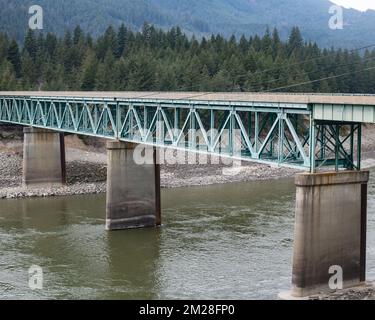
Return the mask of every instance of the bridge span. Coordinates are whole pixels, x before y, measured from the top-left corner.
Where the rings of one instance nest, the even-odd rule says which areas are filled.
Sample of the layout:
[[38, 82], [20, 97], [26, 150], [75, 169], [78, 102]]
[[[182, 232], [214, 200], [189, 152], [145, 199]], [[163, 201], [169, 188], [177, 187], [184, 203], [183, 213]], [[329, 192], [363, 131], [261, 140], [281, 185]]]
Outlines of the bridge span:
[[[361, 123], [375, 123], [375, 96], [357, 95], [311, 95], [237, 93], [125, 92], [0, 92], [0, 121], [50, 129], [63, 132], [69, 132], [161, 147], [187, 150], [200, 153], [207, 153], [244, 160], [312, 170], [327, 165], [352, 169], [360, 166], [360, 148], [353, 148], [354, 144], [360, 146], [360, 141], [354, 142], [355, 133], [360, 140]], [[193, 136], [198, 132], [198, 144]]]
[[[168, 148], [273, 165], [297, 168], [305, 171], [296, 176], [296, 216], [293, 265], [293, 295], [299, 297], [329, 289], [330, 270], [333, 265], [342, 267], [345, 288], [365, 281], [367, 201], [367, 184], [370, 173], [361, 170], [361, 148], [362, 126], [367, 123], [375, 123], [375, 95], [365, 95], [238, 93], [166, 92], [0, 92], [0, 122], [24, 125], [24, 183], [31, 187], [36, 184], [65, 184], [65, 165], [64, 132], [107, 138], [108, 162], [106, 225], [108, 230], [161, 226], [160, 185], [160, 168], [158, 162], [158, 149]], [[152, 151], [152, 163], [139, 165], [134, 161], [133, 152], [138, 145], [149, 146]]]

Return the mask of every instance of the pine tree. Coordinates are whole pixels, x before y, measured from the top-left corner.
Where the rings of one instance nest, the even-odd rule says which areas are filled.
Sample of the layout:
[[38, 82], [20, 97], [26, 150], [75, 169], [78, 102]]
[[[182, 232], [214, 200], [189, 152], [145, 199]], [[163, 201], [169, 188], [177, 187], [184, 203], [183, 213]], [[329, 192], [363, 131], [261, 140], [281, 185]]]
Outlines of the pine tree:
[[83, 65], [82, 77], [81, 86], [81, 90], [90, 91], [94, 90], [96, 86], [97, 66], [97, 61], [93, 53], [89, 52], [87, 56]]
[[126, 48], [127, 42], [127, 29], [123, 23], [119, 29], [117, 36], [117, 49], [116, 58], [120, 58], [123, 55]]
[[96, 77], [97, 78], [96, 85], [97, 90], [102, 91], [107, 91], [114, 90], [116, 86], [115, 79], [113, 76], [114, 74], [114, 58], [112, 53], [108, 52], [104, 60], [104, 62], [99, 65]]
[[11, 63], [14, 69], [16, 77], [19, 78], [21, 75], [21, 58], [19, 48], [17, 42], [14, 40], [12, 40], [8, 49], [7, 58], [10, 63]]
[[0, 74], [2, 75], [0, 78], [0, 90], [3, 91], [9, 91], [16, 90], [17, 88], [17, 84], [16, 75], [14, 70], [13, 65], [8, 62], [4, 62], [0, 67]]
[[33, 30], [29, 29], [29, 30], [25, 38], [23, 52], [28, 54], [31, 58], [35, 60], [37, 55], [38, 47], [37, 38], [36, 40], [35, 34]]
[[300, 31], [298, 27], [293, 27], [293, 28], [290, 35], [288, 43], [288, 50], [289, 56], [296, 52], [299, 53], [303, 46], [303, 39]]

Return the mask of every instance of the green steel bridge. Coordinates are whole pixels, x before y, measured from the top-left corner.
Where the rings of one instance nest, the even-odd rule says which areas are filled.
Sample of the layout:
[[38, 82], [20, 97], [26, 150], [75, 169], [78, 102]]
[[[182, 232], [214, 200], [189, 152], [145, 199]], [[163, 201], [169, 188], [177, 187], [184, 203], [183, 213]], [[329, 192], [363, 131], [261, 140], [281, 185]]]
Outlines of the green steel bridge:
[[266, 94], [245, 93], [117, 92], [0, 92], [0, 122], [50, 129], [55, 131], [100, 137], [166, 148], [170, 148], [214, 155], [236, 159], [296, 168], [313, 171], [324, 166], [335, 166], [336, 171], [342, 168], [360, 170], [361, 144], [361, 128], [364, 123], [375, 123], [375, 96], [367, 95]]
[[[342, 282], [345, 288], [363, 284], [366, 279], [367, 192], [369, 177], [369, 172], [360, 169], [362, 126], [366, 123], [375, 123], [375, 96], [363, 95], [266, 94], [240, 93], [74, 92], [0, 92], [0, 122], [28, 126], [24, 131], [23, 181], [26, 186], [36, 186], [42, 184], [62, 185], [66, 183], [65, 156], [63, 133], [71, 133], [113, 139], [107, 143], [108, 158], [106, 202], [106, 230], [119, 230], [160, 226], [162, 221], [160, 182], [160, 166], [157, 160], [157, 148], [168, 148], [302, 169], [310, 172], [303, 172], [295, 176], [296, 196], [292, 288], [292, 297], [302, 297], [333, 290], [329, 286], [332, 275], [330, 271], [333, 265], [344, 270]], [[152, 146], [152, 163], [137, 163], [134, 155], [138, 144]], [[336, 170], [336, 172], [315, 172], [322, 167]]]

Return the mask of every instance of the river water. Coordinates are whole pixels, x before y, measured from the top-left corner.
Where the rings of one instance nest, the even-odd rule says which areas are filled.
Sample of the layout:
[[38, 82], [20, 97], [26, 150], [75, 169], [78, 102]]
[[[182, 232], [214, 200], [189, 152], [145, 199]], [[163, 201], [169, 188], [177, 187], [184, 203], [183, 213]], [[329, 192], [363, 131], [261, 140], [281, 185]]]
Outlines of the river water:
[[[0, 299], [231, 299], [276, 299], [279, 292], [290, 289], [293, 236], [295, 187], [291, 178], [282, 180], [163, 190], [162, 194], [163, 212], [163, 228], [109, 232], [104, 230], [105, 195], [96, 195], [40, 199], [0, 200]], [[367, 278], [375, 280], [375, 177], [369, 186], [368, 267]], [[28, 269], [33, 265], [43, 268], [43, 290], [30, 290]]]

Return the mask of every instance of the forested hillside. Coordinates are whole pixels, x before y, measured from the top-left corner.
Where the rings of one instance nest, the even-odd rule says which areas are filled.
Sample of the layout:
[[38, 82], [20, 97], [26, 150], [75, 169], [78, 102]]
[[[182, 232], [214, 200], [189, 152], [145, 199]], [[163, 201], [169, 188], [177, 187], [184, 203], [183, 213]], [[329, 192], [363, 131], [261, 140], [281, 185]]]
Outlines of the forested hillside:
[[375, 68], [375, 51], [373, 46], [365, 50], [347, 50], [321, 49], [316, 44], [304, 42], [298, 28], [293, 29], [287, 41], [282, 41], [276, 29], [260, 37], [225, 38], [219, 35], [198, 41], [183, 34], [179, 28], [163, 31], [146, 24], [140, 32], [134, 32], [124, 26], [117, 29], [110, 27], [96, 40], [85, 34], [78, 26], [73, 33], [67, 32], [62, 38], [52, 34], [35, 34], [30, 30], [24, 40], [24, 44], [21, 48], [15, 40], [2, 33], [0, 35], [0, 90], [146, 90], [221, 91], [259, 91], [270, 90], [285, 91], [375, 93], [375, 70], [363, 70], [369, 68]]
[[[238, 37], [242, 35], [251, 36], [264, 33], [267, 27], [271, 29], [277, 26], [281, 38], [286, 40], [293, 26], [299, 26], [305, 39], [315, 41], [321, 46], [330, 47], [330, 45], [351, 48], [375, 42], [371, 30], [375, 30], [375, 11], [361, 12], [354, 10], [344, 10], [344, 21], [345, 25], [343, 30], [331, 30], [327, 24], [330, 18], [329, 9], [332, 4], [329, 0], [177, 0], [38, 0], [37, 4], [44, 9], [44, 33], [52, 32], [62, 36], [66, 30], [72, 31], [76, 25], [80, 25], [85, 33], [90, 33], [94, 38], [103, 33], [110, 24], [117, 28], [123, 23], [134, 30], [140, 30], [145, 21], [165, 30], [175, 26], [180, 26], [182, 30], [190, 36], [194, 34], [198, 37], [204, 36], [208, 37], [211, 33], [220, 34], [228, 38], [233, 34]], [[28, 8], [36, 3], [32, 0], [0, 0], [0, 31], [6, 32], [21, 42], [27, 29], [29, 16]]]

